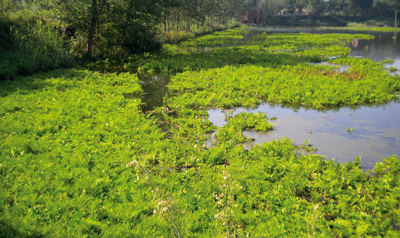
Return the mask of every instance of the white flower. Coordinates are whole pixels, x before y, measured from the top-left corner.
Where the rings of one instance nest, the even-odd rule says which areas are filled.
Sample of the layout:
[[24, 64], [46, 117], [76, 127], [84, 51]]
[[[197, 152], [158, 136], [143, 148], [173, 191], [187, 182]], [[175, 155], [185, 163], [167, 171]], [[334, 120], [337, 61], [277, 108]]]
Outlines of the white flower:
[[131, 167], [136, 164], [137, 165], [138, 165], [138, 161], [134, 160], [130, 162], [126, 165], [126, 169], [127, 168]]

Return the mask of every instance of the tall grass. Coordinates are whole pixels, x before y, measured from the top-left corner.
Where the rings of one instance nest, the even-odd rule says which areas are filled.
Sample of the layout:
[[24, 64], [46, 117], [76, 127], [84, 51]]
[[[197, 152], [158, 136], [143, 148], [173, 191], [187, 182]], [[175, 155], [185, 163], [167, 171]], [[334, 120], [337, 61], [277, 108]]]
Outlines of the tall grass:
[[10, 35], [11, 40], [9, 49], [4, 50], [4, 53], [0, 55], [0, 79], [10, 79], [17, 75], [25, 75], [40, 71], [71, 66], [73, 63], [73, 58], [69, 50], [69, 46], [66, 37], [50, 26], [39, 21], [31, 23], [27, 22], [24, 26], [11, 26]]

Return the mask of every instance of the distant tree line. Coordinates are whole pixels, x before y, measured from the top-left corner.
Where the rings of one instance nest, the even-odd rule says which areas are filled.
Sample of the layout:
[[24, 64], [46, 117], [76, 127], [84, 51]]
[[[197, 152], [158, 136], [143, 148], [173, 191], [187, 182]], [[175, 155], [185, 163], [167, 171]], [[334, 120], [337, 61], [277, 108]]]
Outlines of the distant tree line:
[[393, 14], [394, 10], [400, 10], [400, 0], [252, 0], [253, 5], [257, 5], [264, 8], [268, 16], [275, 15], [283, 9], [286, 9], [288, 13], [293, 14], [296, 10], [301, 14], [303, 9], [306, 9], [308, 14], [314, 16], [318, 16], [326, 14], [333, 14], [337, 16], [342, 16], [363, 17], [367, 16], [374, 17], [378, 17], [384, 14]]

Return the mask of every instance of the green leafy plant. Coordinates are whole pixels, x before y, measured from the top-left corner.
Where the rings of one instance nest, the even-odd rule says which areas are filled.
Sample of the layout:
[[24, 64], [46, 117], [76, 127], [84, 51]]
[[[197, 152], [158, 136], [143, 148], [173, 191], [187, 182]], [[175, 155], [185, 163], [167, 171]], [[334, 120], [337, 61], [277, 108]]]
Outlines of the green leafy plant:
[[[398, 157], [393, 156], [382, 161], [368, 174], [362, 170], [361, 157], [342, 165], [315, 153], [301, 153], [302, 149], [313, 150], [308, 141], [300, 149], [288, 138], [251, 146], [250, 150], [245, 150], [244, 143], [252, 140], [243, 136], [243, 130], [265, 131], [273, 129], [266, 114], [242, 113], [234, 115], [233, 111], [226, 114], [226, 124], [220, 128], [212, 124], [205, 109], [214, 108], [255, 107], [263, 100], [322, 108], [329, 106], [335, 106], [388, 101], [397, 96], [399, 81], [397, 76], [391, 76], [381, 64], [365, 59], [341, 58], [329, 60], [331, 63], [351, 65], [349, 71], [343, 73], [337, 72], [336, 67], [311, 65], [306, 62], [315, 59], [322, 59], [327, 55], [348, 52], [342, 47], [353, 35], [312, 36], [307, 34], [281, 34], [275, 35], [248, 36], [255, 44], [247, 43], [222, 49], [216, 49], [209, 53], [178, 52], [178, 46], [167, 46], [165, 55], [148, 54], [130, 57], [131, 68], [144, 67], [151, 70], [173, 67], [185, 72], [173, 76], [165, 98], [171, 111], [165, 114], [164, 105], [149, 112], [143, 112], [141, 98], [143, 91], [136, 73], [101, 73], [80, 69], [56, 70], [0, 82], [0, 192], [0, 232], [1, 237], [149, 237], [181, 236], [216, 237], [222, 235], [234, 236], [277, 237], [285, 236], [296, 237], [397, 237], [400, 233], [391, 226], [400, 220], [399, 214], [400, 161]], [[109, 68], [117, 67], [118, 60], [111, 59], [98, 63]], [[219, 34], [247, 34], [244, 29]], [[208, 58], [213, 59], [200, 65], [194, 64]], [[175, 56], [176, 66], [169, 64]], [[281, 52], [278, 45], [285, 41]], [[217, 140], [208, 141], [213, 135]]]

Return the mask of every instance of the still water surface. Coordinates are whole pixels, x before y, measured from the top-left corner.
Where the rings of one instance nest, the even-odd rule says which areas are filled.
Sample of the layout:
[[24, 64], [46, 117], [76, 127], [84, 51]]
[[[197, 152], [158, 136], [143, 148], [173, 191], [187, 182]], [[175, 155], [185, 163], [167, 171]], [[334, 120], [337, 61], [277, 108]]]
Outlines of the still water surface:
[[[313, 146], [318, 149], [316, 153], [324, 155], [329, 159], [335, 158], [335, 160], [342, 163], [354, 160], [355, 157], [361, 157], [364, 170], [371, 169], [375, 163], [393, 155], [400, 155], [400, 103], [394, 102], [390, 102], [383, 105], [360, 106], [354, 107], [343, 107], [324, 111], [302, 108], [295, 109], [277, 104], [265, 103], [254, 109], [238, 108], [234, 110], [234, 115], [244, 111], [248, 113], [265, 112], [269, 118], [274, 117], [278, 118], [274, 121], [269, 121], [275, 125], [272, 131], [266, 132], [244, 131], [243, 134], [255, 139], [254, 142], [259, 144], [286, 137], [290, 138], [296, 146], [302, 144], [308, 139]], [[210, 121], [214, 124], [221, 127], [226, 124], [225, 117], [226, 111], [219, 109], [208, 110]], [[352, 132], [348, 132], [349, 127], [355, 130]]]
[[[262, 143], [286, 137], [290, 138], [296, 146], [302, 144], [307, 140], [318, 149], [316, 153], [327, 156], [327, 159], [335, 158], [335, 160], [342, 163], [355, 160], [353, 159], [360, 156], [365, 170], [372, 169], [375, 164], [383, 159], [393, 155], [400, 157], [400, 103], [394, 101], [386, 104], [365, 106], [344, 107], [320, 111], [300, 107], [295, 108], [278, 104], [264, 103], [255, 109], [238, 108], [234, 110], [234, 115], [243, 111], [250, 112], [265, 112], [269, 118], [276, 116], [277, 120], [270, 123], [275, 124], [274, 131], [264, 132], [245, 131], [244, 135], [255, 139], [254, 143]], [[358, 57], [369, 58], [378, 62], [387, 59], [394, 59], [394, 64], [385, 66], [400, 68], [400, 39], [393, 39], [395, 33], [385, 32], [368, 32], [336, 30], [298, 29], [273, 29], [261, 28], [256, 30], [268, 31], [272, 34], [286, 32], [297, 33], [301, 32], [318, 34], [341, 33], [370, 34], [376, 37], [372, 40], [360, 40], [357, 47], [350, 45], [352, 57]], [[166, 86], [170, 81], [170, 75], [139, 75], [145, 94], [142, 101], [146, 104], [142, 110], [151, 110], [155, 107], [162, 106], [167, 103], [163, 98], [167, 91]], [[208, 111], [210, 121], [218, 126], [225, 126], [225, 111], [218, 109]], [[349, 66], [342, 66], [341, 71], [347, 70]], [[351, 128], [355, 130], [351, 133], [346, 130]], [[325, 62], [321, 64], [329, 64]]]

